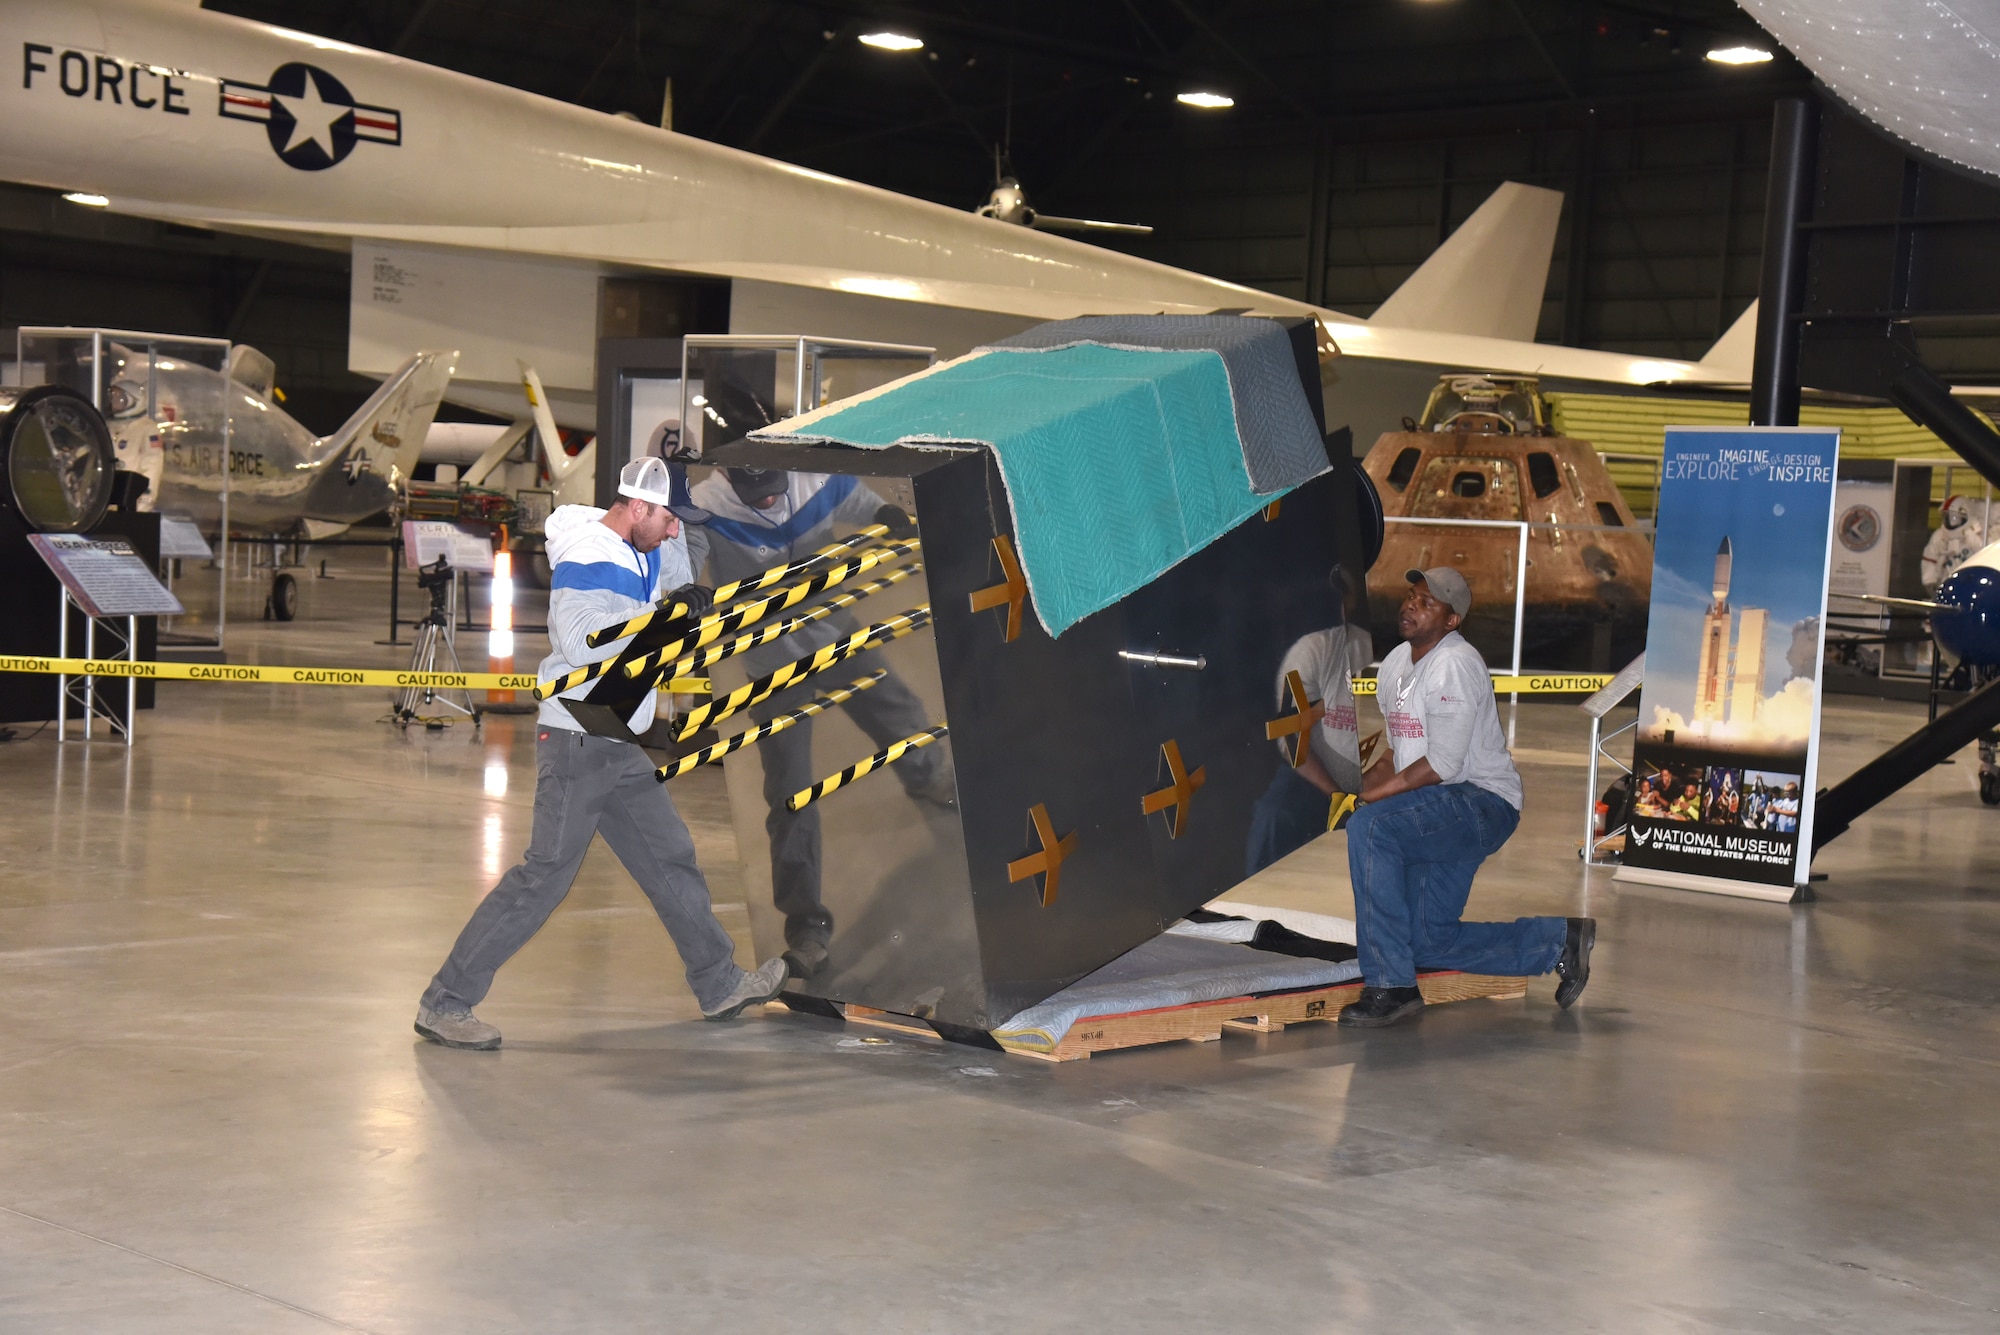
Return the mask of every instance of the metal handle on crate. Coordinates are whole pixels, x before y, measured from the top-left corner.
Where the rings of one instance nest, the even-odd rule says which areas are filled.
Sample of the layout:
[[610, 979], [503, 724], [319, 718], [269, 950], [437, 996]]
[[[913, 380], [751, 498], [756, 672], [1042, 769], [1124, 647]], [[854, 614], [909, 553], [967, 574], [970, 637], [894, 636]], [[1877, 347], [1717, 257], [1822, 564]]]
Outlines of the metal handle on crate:
[[1154, 667], [1197, 671], [1204, 670], [1207, 665], [1205, 655], [1190, 656], [1146, 651], [1118, 650], [1118, 656], [1125, 661]]

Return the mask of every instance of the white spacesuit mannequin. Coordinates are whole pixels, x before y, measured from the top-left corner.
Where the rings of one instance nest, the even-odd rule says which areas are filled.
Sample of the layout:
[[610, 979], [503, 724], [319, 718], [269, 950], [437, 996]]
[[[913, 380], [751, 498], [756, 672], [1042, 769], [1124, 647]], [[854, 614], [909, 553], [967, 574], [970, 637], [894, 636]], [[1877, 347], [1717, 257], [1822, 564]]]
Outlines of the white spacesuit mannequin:
[[1973, 516], [1972, 508], [1964, 497], [1955, 495], [1945, 499], [1939, 528], [1932, 533], [1925, 546], [1921, 566], [1921, 578], [1926, 590], [1935, 591], [1939, 584], [1970, 556], [1987, 544], [1984, 524]]

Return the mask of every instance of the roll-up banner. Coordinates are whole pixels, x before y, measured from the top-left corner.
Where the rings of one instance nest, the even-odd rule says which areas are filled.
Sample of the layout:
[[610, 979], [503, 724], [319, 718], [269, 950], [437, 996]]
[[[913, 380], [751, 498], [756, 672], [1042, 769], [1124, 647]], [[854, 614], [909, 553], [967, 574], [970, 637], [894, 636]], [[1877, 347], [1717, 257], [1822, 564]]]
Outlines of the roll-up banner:
[[1801, 898], [1808, 882], [1820, 722], [1821, 684], [1839, 432], [1821, 428], [1670, 428], [1666, 431], [1644, 681], [1636, 740], [1634, 794], [1623, 864], [1615, 879], [1779, 901]]

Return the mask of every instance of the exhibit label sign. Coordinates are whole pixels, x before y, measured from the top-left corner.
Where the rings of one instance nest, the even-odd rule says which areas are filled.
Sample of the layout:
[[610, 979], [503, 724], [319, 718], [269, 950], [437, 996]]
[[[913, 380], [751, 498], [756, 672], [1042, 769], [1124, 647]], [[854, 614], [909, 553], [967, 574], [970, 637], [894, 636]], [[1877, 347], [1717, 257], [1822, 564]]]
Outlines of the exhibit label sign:
[[186, 608], [165, 588], [141, 556], [123, 539], [96, 539], [70, 534], [29, 534], [29, 542], [74, 601], [92, 618], [181, 615]]
[[1617, 878], [1788, 901], [1808, 880], [1818, 748], [1825, 615], [1835, 511], [1838, 430], [1820, 428], [1668, 428], [1656, 528], [1655, 568], [1635, 758], [1634, 794], [1624, 864]]

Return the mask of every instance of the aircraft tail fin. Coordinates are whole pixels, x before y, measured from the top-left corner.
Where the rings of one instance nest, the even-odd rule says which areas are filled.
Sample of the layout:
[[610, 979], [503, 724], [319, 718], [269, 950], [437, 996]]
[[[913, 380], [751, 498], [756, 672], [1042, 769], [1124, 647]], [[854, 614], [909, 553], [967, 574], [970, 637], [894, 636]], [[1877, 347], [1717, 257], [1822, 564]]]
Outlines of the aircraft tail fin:
[[417, 463], [427, 434], [455, 369], [457, 351], [419, 351], [391, 373], [353, 416], [324, 442], [326, 457], [340, 461], [351, 478], [367, 471], [395, 487], [407, 478]]
[[517, 360], [523, 385], [557, 505], [590, 504], [594, 501], [597, 442], [594, 438], [573, 457], [566, 451], [537, 371], [526, 362]]
[[1370, 317], [1371, 323], [1400, 328], [1524, 341], [1534, 341], [1563, 203], [1562, 192], [1505, 181]]
[[1697, 366], [1707, 379], [1746, 384], [1752, 381], [1758, 304], [1754, 299], [1747, 308], [1699, 360]]

